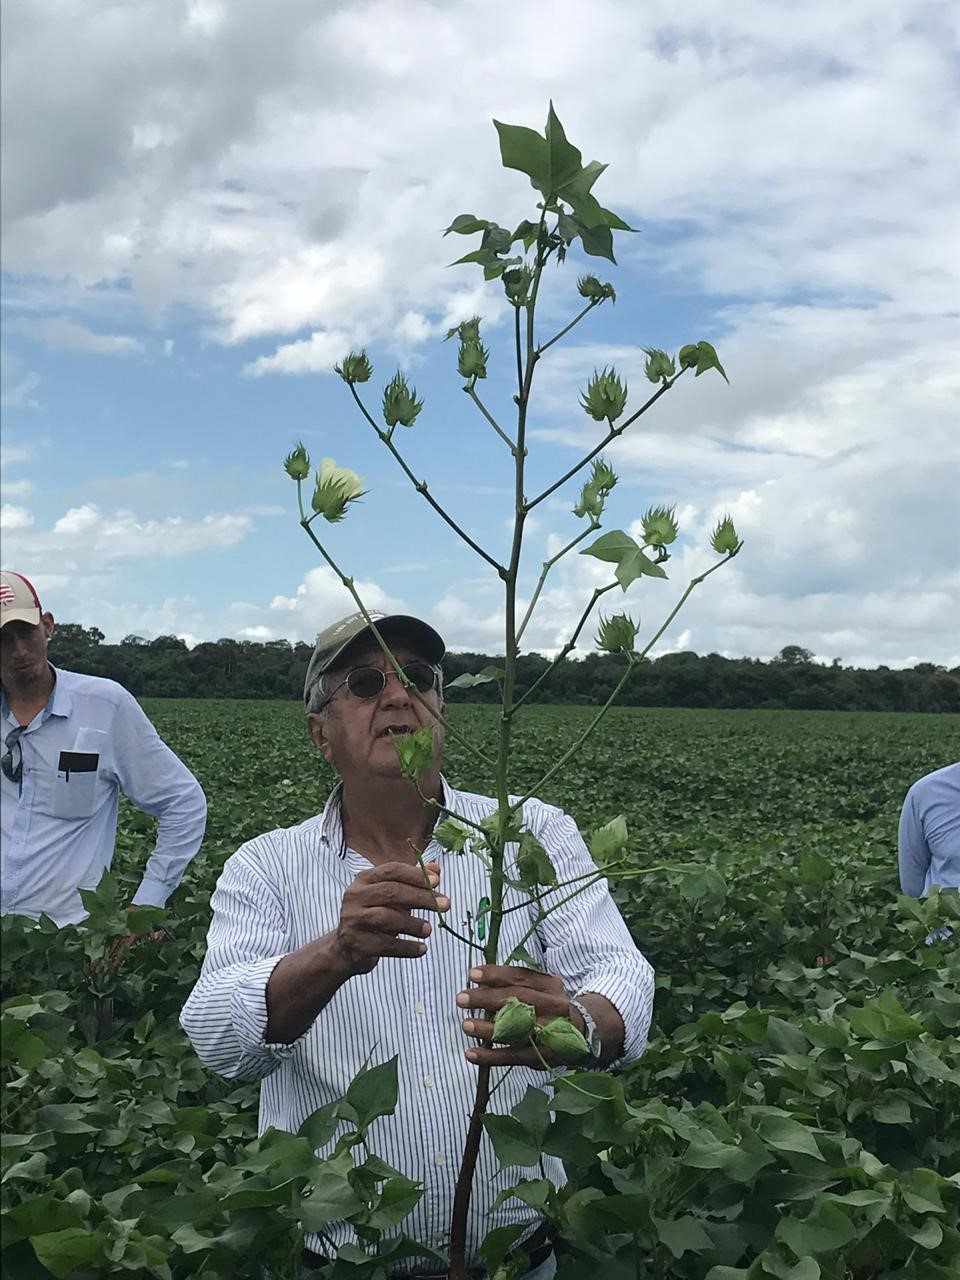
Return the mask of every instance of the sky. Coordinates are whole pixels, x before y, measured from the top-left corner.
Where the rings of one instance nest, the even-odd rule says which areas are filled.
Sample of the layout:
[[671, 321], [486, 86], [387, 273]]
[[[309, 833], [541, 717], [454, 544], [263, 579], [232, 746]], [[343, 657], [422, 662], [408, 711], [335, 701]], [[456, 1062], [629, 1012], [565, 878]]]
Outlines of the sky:
[[[512, 319], [500, 285], [453, 261], [477, 241], [441, 233], [459, 213], [513, 225], [536, 214], [537, 195], [522, 174], [502, 169], [493, 119], [543, 129], [549, 100], [584, 157], [608, 163], [593, 192], [637, 230], [616, 237], [617, 266], [574, 252], [544, 278], [538, 337], [544, 343], [578, 311], [577, 276], [589, 269], [618, 291], [540, 360], [529, 419], [527, 497], [544, 490], [598, 443], [603, 429], [578, 404], [592, 370], [612, 364], [627, 381], [634, 409], [649, 395], [642, 348], [712, 341], [730, 378], [686, 376], [604, 454], [619, 476], [602, 527], [634, 532], [650, 504], [675, 505], [682, 528], [664, 582], [645, 578], [603, 600], [641, 620], [641, 644], [656, 632], [691, 578], [714, 562], [709, 530], [728, 511], [745, 543], [739, 557], [700, 586], [654, 649], [769, 657], [794, 643], [845, 665], [960, 664], [958, 255], [957, 38], [941, 0], [751, 0], [721, 8], [704, 0], [454, 1], [140, 0], [134, 6], [85, 0], [6, 0], [2, 36], [2, 560], [34, 581], [55, 617], [122, 636], [306, 640], [355, 606], [299, 525], [295, 489], [281, 463], [296, 441], [362, 476], [366, 494], [341, 523], [318, 530], [330, 555], [371, 608], [413, 612], [434, 623], [452, 648], [503, 651], [503, 583], [426, 505], [358, 412], [332, 366], [351, 349], [367, 348], [375, 376], [362, 390], [375, 417], [384, 384], [402, 367], [425, 404], [415, 426], [394, 436], [410, 467], [463, 528], [498, 561], [508, 556], [514, 501], [511, 454], [463, 394], [448, 327], [479, 313], [491, 355], [483, 395], [504, 427], [514, 421]], [[549, 652], [563, 644], [611, 567], [573, 551], [550, 571], [522, 647]], [[575, 479], [537, 507], [528, 523], [519, 595], [528, 601], [543, 563], [580, 532]]]

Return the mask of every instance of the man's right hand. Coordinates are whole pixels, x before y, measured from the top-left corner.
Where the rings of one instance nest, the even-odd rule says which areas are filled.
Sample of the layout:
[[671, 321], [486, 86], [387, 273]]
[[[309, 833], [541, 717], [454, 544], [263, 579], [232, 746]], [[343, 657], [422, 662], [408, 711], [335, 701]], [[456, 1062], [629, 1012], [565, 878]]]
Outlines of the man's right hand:
[[357, 876], [343, 898], [340, 921], [335, 933], [335, 944], [345, 967], [354, 975], [371, 971], [383, 956], [417, 958], [426, 952], [425, 938], [432, 932], [432, 924], [411, 914], [414, 910], [447, 911], [450, 905], [449, 898], [434, 892], [439, 882], [439, 863], [426, 863], [426, 883], [423, 868], [399, 862], [390, 862], [377, 865]]

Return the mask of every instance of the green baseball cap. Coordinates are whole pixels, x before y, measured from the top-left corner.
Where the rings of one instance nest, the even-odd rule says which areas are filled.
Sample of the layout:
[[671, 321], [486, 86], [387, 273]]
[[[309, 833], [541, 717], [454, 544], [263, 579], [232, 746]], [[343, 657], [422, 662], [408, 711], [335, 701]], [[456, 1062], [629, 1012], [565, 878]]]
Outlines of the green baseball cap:
[[[307, 669], [304, 686], [304, 700], [308, 699], [310, 689], [321, 675], [332, 667], [344, 652], [356, 641], [365, 636], [373, 636], [370, 625], [362, 612], [356, 612], [334, 623], [319, 634]], [[370, 610], [368, 614], [387, 643], [394, 639], [408, 639], [424, 660], [435, 665], [440, 663], [445, 653], [445, 643], [438, 633], [422, 620], [406, 615], [385, 615]]]

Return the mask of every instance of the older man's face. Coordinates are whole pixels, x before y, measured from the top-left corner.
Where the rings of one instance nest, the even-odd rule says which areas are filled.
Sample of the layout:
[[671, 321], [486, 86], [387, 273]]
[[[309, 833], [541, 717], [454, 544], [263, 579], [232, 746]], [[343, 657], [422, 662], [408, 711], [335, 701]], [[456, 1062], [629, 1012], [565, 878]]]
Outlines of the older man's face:
[[[443, 732], [417, 696], [403, 685], [378, 645], [349, 654], [349, 661], [327, 673], [327, 688], [338, 686], [323, 715], [311, 714], [308, 718], [310, 737], [344, 780], [362, 781], [366, 778], [401, 776], [392, 737], [412, 732], [431, 723], [435, 725], [436, 761], [440, 759], [443, 743]], [[368, 699], [357, 697], [344, 682], [351, 670], [368, 666], [387, 672], [385, 685], [379, 693]], [[424, 661], [419, 652], [398, 640], [391, 646], [399, 664]], [[442, 713], [443, 703], [435, 687], [424, 696], [429, 705]]]

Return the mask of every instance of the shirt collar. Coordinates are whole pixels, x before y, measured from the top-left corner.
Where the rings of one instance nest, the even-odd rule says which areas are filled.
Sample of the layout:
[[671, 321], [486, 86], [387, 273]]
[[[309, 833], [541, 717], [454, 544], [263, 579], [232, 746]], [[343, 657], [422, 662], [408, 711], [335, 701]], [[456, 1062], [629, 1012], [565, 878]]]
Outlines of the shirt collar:
[[[348, 851], [343, 831], [341, 806], [343, 783], [338, 782], [328, 799], [321, 816], [321, 841], [326, 849], [334, 851], [340, 859], [345, 859]], [[438, 822], [451, 815], [450, 810], [457, 792], [450, 786], [443, 775], [441, 775], [441, 809], [438, 815]]]

